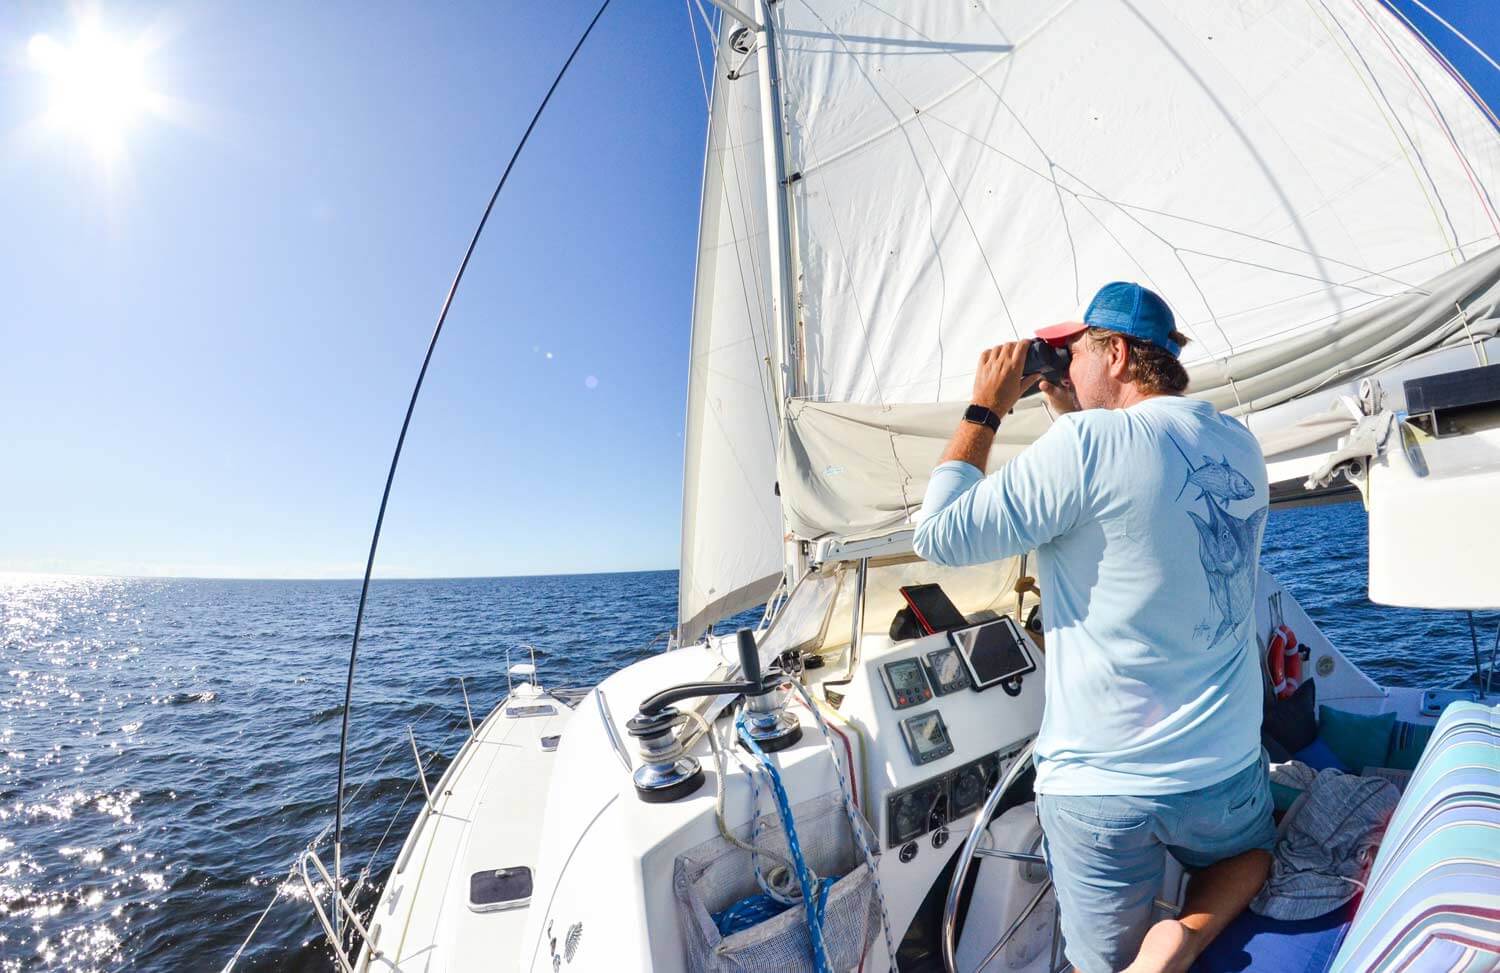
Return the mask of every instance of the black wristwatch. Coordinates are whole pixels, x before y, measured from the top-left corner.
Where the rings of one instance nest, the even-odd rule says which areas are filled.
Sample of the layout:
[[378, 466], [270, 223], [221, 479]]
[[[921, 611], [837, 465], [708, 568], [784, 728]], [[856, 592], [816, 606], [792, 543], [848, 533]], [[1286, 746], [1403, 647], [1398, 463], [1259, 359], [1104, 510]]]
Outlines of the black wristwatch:
[[976, 404], [970, 404], [966, 410], [963, 417], [964, 421], [986, 426], [993, 432], [997, 432], [1000, 422], [1000, 416], [989, 408]]

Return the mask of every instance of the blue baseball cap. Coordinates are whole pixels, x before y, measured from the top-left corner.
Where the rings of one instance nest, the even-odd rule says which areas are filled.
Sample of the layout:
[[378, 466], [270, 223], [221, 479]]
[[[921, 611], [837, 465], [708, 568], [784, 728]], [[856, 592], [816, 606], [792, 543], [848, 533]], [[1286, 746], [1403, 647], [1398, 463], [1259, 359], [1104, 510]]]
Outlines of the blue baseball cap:
[[1175, 356], [1180, 355], [1181, 347], [1169, 337], [1175, 329], [1175, 319], [1166, 302], [1154, 292], [1136, 283], [1119, 281], [1106, 284], [1095, 295], [1084, 314], [1082, 322], [1067, 322], [1040, 329], [1036, 335], [1054, 346], [1061, 346], [1071, 337], [1090, 327], [1107, 329], [1156, 344]]

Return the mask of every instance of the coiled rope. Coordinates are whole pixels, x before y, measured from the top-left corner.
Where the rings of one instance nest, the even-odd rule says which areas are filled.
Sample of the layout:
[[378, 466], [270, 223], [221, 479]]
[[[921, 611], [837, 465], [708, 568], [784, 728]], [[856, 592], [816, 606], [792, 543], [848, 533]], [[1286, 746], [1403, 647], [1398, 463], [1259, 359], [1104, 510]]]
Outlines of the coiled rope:
[[[724, 748], [710, 724], [695, 711], [688, 710], [687, 715], [697, 723], [708, 740], [714, 758], [719, 781], [715, 797], [715, 816], [720, 835], [733, 845], [750, 854], [757, 885], [767, 897], [783, 906], [795, 905], [800, 899], [800, 888], [792, 888], [796, 870], [793, 862], [777, 853], [759, 847], [758, 840], [760, 817], [760, 789], [759, 776], [751, 765], [739, 761], [749, 778], [752, 789], [752, 839], [749, 843], [741, 839], [730, 830], [724, 813], [726, 792], [724, 784], [728, 774], [728, 760]], [[777, 874], [768, 878], [761, 865], [761, 857], [770, 858], [782, 867]]]

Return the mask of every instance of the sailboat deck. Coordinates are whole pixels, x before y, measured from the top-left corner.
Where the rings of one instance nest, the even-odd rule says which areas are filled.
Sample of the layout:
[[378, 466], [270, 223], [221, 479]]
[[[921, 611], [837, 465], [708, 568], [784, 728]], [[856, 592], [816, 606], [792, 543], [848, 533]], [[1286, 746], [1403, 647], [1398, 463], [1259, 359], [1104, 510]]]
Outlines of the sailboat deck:
[[[434, 791], [432, 805], [409, 837], [370, 924], [374, 949], [362, 957], [356, 969], [415, 971], [483, 969], [500, 973], [520, 967], [515, 951], [504, 947], [519, 942], [530, 906], [478, 912], [469, 903], [471, 875], [524, 865], [534, 870], [543, 827], [546, 794], [556, 752], [542, 748], [542, 738], [562, 733], [572, 711], [566, 704], [523, 683], [495, 708], [459, 753]], [[537, 707], [548, 707], [552, 711], [530, 716]]]

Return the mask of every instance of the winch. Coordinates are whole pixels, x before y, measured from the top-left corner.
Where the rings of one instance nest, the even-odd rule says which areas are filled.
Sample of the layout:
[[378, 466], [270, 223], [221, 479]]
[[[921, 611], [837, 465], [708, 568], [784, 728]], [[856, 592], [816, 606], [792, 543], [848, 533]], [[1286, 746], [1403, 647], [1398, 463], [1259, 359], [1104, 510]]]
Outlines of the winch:
[[785, 674], [774, 669], [763, 676], [753, 631], [744, 628], [736, 634], [741, 677], [738, 681], [686, 683], [660, 691], [641, 702], [637, 714], [626, 723], [626, 731], [638, 740], [642, 764], [632, 774], [639, 798], [649, 803], [665, 803], [693, 794], [702, 784], [705, 778], [699, 761], [687, 753], [677, 729], [688, 718], [672, 704], [694, 698], [743, 693], [745, 697], [745, 719], [747, 734], [763, 752], [775, 752], [794, 745], [802, 738], [799, 719], [786, 708], [786, 695], [778, 690]]

